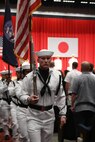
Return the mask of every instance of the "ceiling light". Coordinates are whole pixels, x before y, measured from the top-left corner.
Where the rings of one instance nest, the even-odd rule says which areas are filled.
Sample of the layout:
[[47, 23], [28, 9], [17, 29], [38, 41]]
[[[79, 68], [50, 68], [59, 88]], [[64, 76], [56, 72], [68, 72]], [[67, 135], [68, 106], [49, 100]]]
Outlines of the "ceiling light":
[[95, 4], [95, 2], [89, 2], [89, 4]]
[[70, 3], [74, 3], [76, 1], [72, 0], [63, 0], [63, 2]]
[[88, 2], [86, 1], [81, 1], [82, 4], [88, 4]]
[[61, 2], [61, 0], [52, 0], [55, 2]]

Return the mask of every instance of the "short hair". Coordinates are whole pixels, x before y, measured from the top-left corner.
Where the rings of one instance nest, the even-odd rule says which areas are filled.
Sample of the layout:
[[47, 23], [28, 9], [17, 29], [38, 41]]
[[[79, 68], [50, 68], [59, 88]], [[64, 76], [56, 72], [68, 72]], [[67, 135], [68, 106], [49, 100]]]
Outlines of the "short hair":
[[64, 75], [66, 76], [69, 71], [70, 70], [64, 70]]
[[76, 69], [78, 66], [78, 62], [73, 62], [72, 64], [72, 68]]
[[81, 71], [84, 72], [89, 72], [90, 70], [90, 63], [86, 61], [85, 61], [81, 63]]

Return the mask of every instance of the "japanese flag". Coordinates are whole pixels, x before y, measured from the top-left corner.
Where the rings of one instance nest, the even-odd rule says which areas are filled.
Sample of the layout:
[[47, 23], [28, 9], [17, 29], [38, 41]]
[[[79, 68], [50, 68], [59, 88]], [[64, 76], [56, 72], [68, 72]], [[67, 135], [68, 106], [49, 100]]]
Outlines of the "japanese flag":
[[54, 55], [52, 56], [57, 57], [71, 57], [73, 55], [76, 57], [78, 57], [78, 38], [61, 38], [57, 37], [59, 38], [55, 37], [48, 37], [48, 49], [54, 51]]

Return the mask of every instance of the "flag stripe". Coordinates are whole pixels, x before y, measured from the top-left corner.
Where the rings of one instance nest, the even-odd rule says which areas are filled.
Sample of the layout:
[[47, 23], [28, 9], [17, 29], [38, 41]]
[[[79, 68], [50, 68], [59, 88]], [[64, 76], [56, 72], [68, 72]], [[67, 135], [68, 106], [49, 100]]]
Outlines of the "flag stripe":
[[[21, 58], [27, 59], [28, 55], [28, 49], [29, 43], [28, 45], [29, 39], [29, 32], [28, 21], [29, 7], [29, 1], [26, 0], [22, 1], [24, 0], [19, 1], [21, 0], [18, 1], [17, 10], [18, 8], [17, 15], [17, 22], [16, 20], [17, 24], [17, 27], [16, 32], [17, 30], [16, 36], [17, 34], [15, 41], [16, 39], [15, 46], [15, 51], [14, 51], [16, 55], [20, 57]], [[27, 45], [27, 51], [23, 49], [26, 48]]]
[[41, 3], [40, 0], [18, 0], [17, 7], [16, 23], [16, 27], [15, 38], [15, 49], [14, 51], [15, 53], [18, 57], [24, 59], [25, 61], [28, 57], [29, 41], [29, 14], [35, 10], [39, 5]]
[[[25, 36], [23, 36], [20, 42], [18, 42], [17, 48], [15, 50], [16, 52], [20, 52], [18, 51], [23, 49], [19, 49], [22, 47], [25, 46], [24, 43], [27, 39], [28, 35], [29, 37], [28, 32], [28, 28], [25, 34]], [[27, 42], [28, 42], [28, 41], [27, 40]]]
[[[26, 29], [24, 30], [23, 31], [23, 32], [19, 31], [18, 34], [18, 38], [16, 44], [17, 47], [21, 41], [22, 44], [21, 40], [23, 39], [23, 36], [24, 34], [25, 36], [24, 37], [28, 35], [25, 34], [28, 33], [27, 25], [28, 23], [27, 21], [24, 28]], [[21, 32], [21, 34], [19, 33]], [[22, 29], [23, 29], [23, 28], [22, 27]]]
[[[19, 29], [18, 28], [17, 36], [18, 34], [17, 39], [17, 43], [19, 38], [20, 38], [20, 34], [24, 34], [27, 29], [28, 21], [27, 17], [23, 22], [23, 23]], [[26, 21], [25, 22], [25, 20], [26, 20]], [[16, 44], [16, 46], [17, 46], [17, 45]]]
[[29, 14], [30, 14], [41, 5], [41, 0], [34, 0], [30, 1]]
[[29, 41], [28, 37], [29, 36], [25, 37], [27, 39], [22, 41], [25, 41], [21, 44], [23, 45], [20, 45], [20, 49], [18, 50], [18, 54], [22, 54], [20, 53], [23, 52], [24, 48], [23, 50], [23, 46], [26, 47], [24, 46], [28, 45], [28, 39]]
[[23, 4], [23, 2], [27, 2], [23, 0], [20, 0], [18, 5], [19, 5], [18, 9], [19, 7], [19, 12]]
[[[18, 25], [17, 29], [18, 31], [20, 27], [21, 29], [22, 24], [21, 26], [22, 23], [24, 26], [23, 21], [26, 21], [28, 15], [28, 11], [27, 6], [28, 8], [28, 3], [26, 4], [25, 2], [24, 6], [26, 7], [22, 7], [20, 11], [21, 15], [20, 13], [20, 17], [22, 18], [18, 19]], [[25, 9], [26, 9], [26, 10], [25, 11]], [[23, 19], [23, 17], [24, 17], [24, 18]]]
[[21, 56], [26, 59], [27, 59], [26, 57], [26, 53], [25, 55], [26, 51], [28, 54], [28, 50], [27, 50], [29, 46], [30, 45], [26, 45], [23, 51], [22, 53], [21, 51]]

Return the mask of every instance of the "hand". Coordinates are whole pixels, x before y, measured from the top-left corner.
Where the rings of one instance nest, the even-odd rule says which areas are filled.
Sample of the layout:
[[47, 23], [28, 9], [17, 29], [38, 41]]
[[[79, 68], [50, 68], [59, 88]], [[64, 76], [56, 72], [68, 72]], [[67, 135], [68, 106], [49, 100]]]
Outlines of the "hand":
[[74, 106], [70, 106], [72, 107], [70, 108], [73, 113], [75, 111], [75, 107]]
[[62, 128], [65, 123], [66, 125], [66, 116], [61, 116], [60, 119], [60, 128]]
[[32, 96], [28, 97], [28, 100], [29, 104], [36, 104], [38, 102], [39, 98], [39, 97], [35, 95], [31, 95]]

